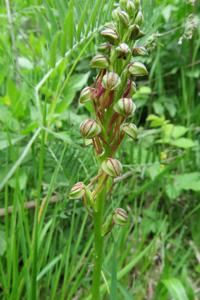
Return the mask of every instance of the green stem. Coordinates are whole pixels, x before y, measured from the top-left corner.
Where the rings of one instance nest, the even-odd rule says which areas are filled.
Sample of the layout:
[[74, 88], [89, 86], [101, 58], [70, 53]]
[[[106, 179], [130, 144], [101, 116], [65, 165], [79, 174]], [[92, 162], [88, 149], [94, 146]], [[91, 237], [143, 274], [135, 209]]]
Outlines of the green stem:
[[[94, 212], [93, 218], [94, 220], [94, 265], [93, 276], [92, 295], [92, 299], [95, 300], [100, 300], [100, 294], [101, 274], [103, 258], [103, 238], [101, 232], [103, 215], [106, 192], [106, 190], [104, 187], [99, 193], [97, 196], [96, 201], [97, 206], [95, 207], [98, 208]], [[103, 177], [102, 176], [99, 182], [99, 185], [102, 186], [102, 183], [105, 184], [105, 178]]]

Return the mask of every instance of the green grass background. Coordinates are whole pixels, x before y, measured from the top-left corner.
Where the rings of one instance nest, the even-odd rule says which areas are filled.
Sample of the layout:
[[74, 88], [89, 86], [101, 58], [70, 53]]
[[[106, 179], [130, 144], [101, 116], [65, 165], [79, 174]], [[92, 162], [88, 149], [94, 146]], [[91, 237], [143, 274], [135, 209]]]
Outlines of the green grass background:
[[[100, 39], [98, 33], [101, 27], [110, 20], [114, 4], [114, 0], [15, 0], [0, 0], [0, 218], [0, 299], [11, 300], [57, 299], [62, 300], [89, 299], [90, 295], [93, 251], [92, 222], [80, 201], [69, 201], [67, 195], [71, 186], [79, 180], [87, 181], [98, 171], [92, 155], [92, 149], [84, 147], [78, 130], [80, 122], [92, 112], [90, 106], [84, 107], [79, 104], [78, 97], [81, 89], [92, 81], [96, 73], [89, 68], [89, 61], [96, 52]], [[139, 126], [139, 142], [133, 142], [127, 138], [118, 155], [123, 162], [125, 179], [115, 185], [107, 200], [107, 214], [117, 207], [122, 207], [128, 211], [130, 217], [127, 226], [115, 228], [105, 241], [105, 254], [102, 276], [102, 299], [122, 300], [195, 300], [200, 299], [200, 142], [199, 138], [200, 128], [200, 6], [198, 1], [166, 0], [142, 0], [145, 22], [143, 28], [146, 34], [139, 44], [148, 46], [150, 56], [144, 60], [151, 72], [147, 81], [139, 81], [135, 101], [138, 108], [134, 121]], [[35, 222], [39, 214], [40, 222]]]

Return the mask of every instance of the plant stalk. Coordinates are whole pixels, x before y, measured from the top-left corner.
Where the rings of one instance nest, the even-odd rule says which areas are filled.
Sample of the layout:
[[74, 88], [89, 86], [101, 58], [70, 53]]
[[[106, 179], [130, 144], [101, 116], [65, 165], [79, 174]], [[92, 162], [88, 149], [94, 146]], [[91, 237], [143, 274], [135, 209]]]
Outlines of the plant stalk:
[[93, 219], [94, 223], [94, 265], [93, 276], [92, 295], [92, 299], [95, 300], [100, 300], [100, 290], [101, 278], [101, 274], [103, 259], [103, 237], [101, 232], [103, 215], [106, 192], [106, 188], [105, 179], [103, 176], [100, 179], [100, 185], [101, 187], [103, 182], [105, 185], [99, 192], [96, 199], [96, 211], [94, 211]]

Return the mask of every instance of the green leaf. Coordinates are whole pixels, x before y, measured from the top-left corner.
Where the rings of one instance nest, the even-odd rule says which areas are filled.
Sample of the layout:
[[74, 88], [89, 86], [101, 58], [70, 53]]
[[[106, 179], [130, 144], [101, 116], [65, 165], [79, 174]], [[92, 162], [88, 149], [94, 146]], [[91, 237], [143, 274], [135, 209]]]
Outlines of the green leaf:
[[5, 235], [3, 231], [0, 231], [0, 256], [3, 256], [6, 250], [7, 246], [5, 238]]
[[189, 173], [178, 175], [175, 176], [175, 181], [176, 185], [179, 190], [187, 190], [200, 191], [200, 173], [198, 172], [192, 172], [194, 173]]
[[45, 266], [47, 267], [44, 267], [40, 273], [39, 273], [37, 277], [37, 281], [38, 281], [46, 274], [60, 261], [62, 257], [61, 253], [60, 255], [59, 255], [53, 259], [50, 263]]
[[56, 33], [53, 39], [52, 46], [51, 44], [50, 59], [50, 66], [53, 67], [55, 66], [57, 54], [57, 50], [59, 47], [59, 43], [61, 35], [61, 32], [60, 31]]
[[194, 147], [196, 145], [194, 141], [188, 138], [181, 138], [174, 141], [171, 141], [170, 144], [180, 148], [186, 149]]
[[163, 126], [166, 122], [165, 118], [163, 115], [162, 117], [151, 114], [147, 117], [147, 121], [148, 121], [152, 122], [150, 124], [151, 127], [158, 127]]
[[76, 74], [72, 76], [71, 77], [66, 86], [64, 92], [64, 100], [61, 101], [57, 106], [56, 111], [57, 113], [61, 113], [69, 107], [69, 106], [72, 102], [77, 92], [80, 91], [87, 82], [90, 74], [90, 72], [89, 72], [85, 74]]
[[188, 296], [187, 295], [184, 287], [180, 280], [176, 278], [169, 278], [171, 279], [163, 280], [163, 283], [167, 289], [171, 296], [174, 300], [189, 300]]

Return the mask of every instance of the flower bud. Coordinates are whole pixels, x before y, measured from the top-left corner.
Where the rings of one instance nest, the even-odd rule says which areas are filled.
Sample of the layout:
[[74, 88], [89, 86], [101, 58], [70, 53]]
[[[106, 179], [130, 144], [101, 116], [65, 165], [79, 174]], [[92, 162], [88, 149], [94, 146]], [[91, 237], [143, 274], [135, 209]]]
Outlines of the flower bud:
[[98, 135], [99, 135], [100, 131], [101, 133], [101, 128], [96, 121], [91, 119], [86, 119], [88, 120], [83, 121], [80, 126], [80, 131], [83, 137], [87, 139], [89, 139], [93, 138]]
[[120, 129], [124, 132], [130, 137], [135, 140], [137, 139], [137, 133], [138, 131], [136, 125], [132, 123], [125, 123], [121, 125]]
[[121, 43], [116, 49], [117, 53], [118, 53], [118, 57], [121, 58], [125, 58], [127, 57], [129, 53], [131, 53], [129, 46], [125, 43]]
[[134, 17], [136, 10], [135, 6], [133, 2], [133, 1], [130, 0], [127, 2], [126, 9], [128, 13], [131, 17]]
[[138, 10], [140, 6], [140, 0], [134, 0], [134, 4], [137, 11]]
[[114, 213], [113, 216], [113, 220], [116, 225], [124, 226], [127, 222], [128, 217], [127, 213], [124, 209], [120, 208], [117, 208]]
[[135, 24], [140, 25], [142, 24], [143, 20], [144, 20], [143, 15], [141, 11], [139, 11], [135, 19]]
[[119, 114], [126, 117], [130, 116], [134, 113], [136, 109], [136, 105], [134, 103], [131, 98], [121, 98], [114, 106], [114, 110]]
[[101, 35], [109, 40], [109, 41], [114, 42], [117, 40], [118, 40], [119, 36], [115, 29], [114, 29], [110, 27], [107, 27], [101, 31]]
[[130, 64], [128, 68], [129, 71], [131, 75], [138, 76], [143, 76], [148, 75], [148, 72], [144, 64], [143, 64], [139, 62], [134, 62]]
[[83, 182], [79, 182], [75, 184], [71, 189], [69, 194], [69, 198], [72, 199], [78, 199], [83, 197], [85, 193], [85, 186]]
[[133, 55], [138, 56], [144, 56], [148, 55], [148, 52], [146, 48], [142, 46], [138, 47], [134, 47], [132, 50]]
[[107, 90], [114, 90], [118, 87], [121, 82], [121, 80], [118, 75], [118, 74], [113, 72], [109, 72], [107, 73], [103, 76], [102, 83], [103, 88]]
[[81, 91], [79, 100], [82, 104], [93, 100], [93, 94], [92, 92], [94, 89], [88, 86], [86, 87]]
[[123, 9], [125, 9], [127, 5], [128, 0], [120, 0], [119, 3], [120, 7]]
[[121, 10], [118, 8], [114, 10], [113, 15], [113, 19], [120, 22], [127, 27], [129, 24], [129, 15], [123, 10]]
[[107, 160], [103, 162], [101, 166], [104, 172], [110, 176], [113, 177], [117, 177], [121, 174], [122, 168], [122, 166], [119, 160], [112, 158], [108, 158]]
[[109, 65], [107, 58], [103, 55], [102, 54], [98, 54], [94, 57], [93, 58], [90, 63], [90, 66], [94, 68], [106, 69]]

